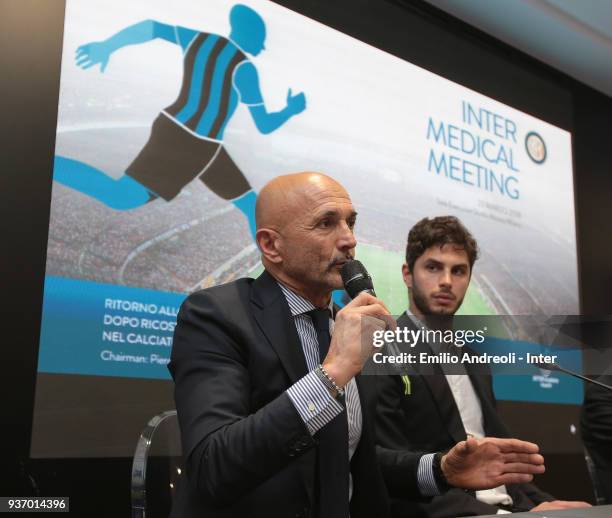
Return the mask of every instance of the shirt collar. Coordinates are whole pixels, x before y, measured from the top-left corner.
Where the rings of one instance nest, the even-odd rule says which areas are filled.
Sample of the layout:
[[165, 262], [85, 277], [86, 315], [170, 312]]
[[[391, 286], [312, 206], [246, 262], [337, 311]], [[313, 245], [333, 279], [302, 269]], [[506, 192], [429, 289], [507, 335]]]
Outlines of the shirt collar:
[[[298, 315], [304, 314], [317, 308], [307, 299], [295, 293], [281, 282], [277, 280], [277, 282], [281, 289], [286, 299], [290, 309], [291, 315], [294, 317]], [[330, 298], [329, 308], [330, 312], [330, 317], [333, 312], [333, 300]]]
[[[426, 325], [417, 317], [411, 312], [409, 308], [405, 312], [406, 314], [411, 320], [418, 328], [428, 329], [430, 328]], [[434, 353], [438, 353], [444, 350], [440, 347], [443, 345], [437, 342], [433, 341], [431, 342], [427, 342], [427, 344]], [[446, 350], [453, 353], [455, 352], [455, 349], [451, 348]], [[454, 346], [454, 344], [450, 344]]]
[[405, 311], [406, 314], [415, 325], [420, 328], [427, 328], [427, 326], [417, 317], [411, 312], [409, 308]]

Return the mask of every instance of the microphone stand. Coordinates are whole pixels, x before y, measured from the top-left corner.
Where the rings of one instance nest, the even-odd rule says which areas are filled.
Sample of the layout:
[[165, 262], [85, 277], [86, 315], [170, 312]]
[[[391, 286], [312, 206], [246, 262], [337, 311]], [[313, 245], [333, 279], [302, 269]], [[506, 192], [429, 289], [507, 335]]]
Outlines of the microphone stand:
[[555, 363], [539, 363], [537, 367], [547, 370], [558, 371], [599, 386], [608, 390], [612, 391], [612, 386], [608, 385], [596, 380], [582, 375], [574, 372], [568, 369], [564, 368], [559, 365]]

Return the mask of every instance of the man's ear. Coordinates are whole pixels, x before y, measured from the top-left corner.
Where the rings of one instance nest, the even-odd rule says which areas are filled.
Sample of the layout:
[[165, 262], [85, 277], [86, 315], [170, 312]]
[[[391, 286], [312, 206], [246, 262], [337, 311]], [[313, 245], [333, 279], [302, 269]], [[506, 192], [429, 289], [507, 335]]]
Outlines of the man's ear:
[[412, 288], [412, 275], [409, 270], [407, 263], [402, 264], [402, 274], [405, 285], [409, 288]]
[[267, 228], [259, 228], [256, 233], [256, 242], [264, 258], [268, 260], [271, 263], [277, 264], [283, 261], [278, 248], [280, 236], [275, 230]]

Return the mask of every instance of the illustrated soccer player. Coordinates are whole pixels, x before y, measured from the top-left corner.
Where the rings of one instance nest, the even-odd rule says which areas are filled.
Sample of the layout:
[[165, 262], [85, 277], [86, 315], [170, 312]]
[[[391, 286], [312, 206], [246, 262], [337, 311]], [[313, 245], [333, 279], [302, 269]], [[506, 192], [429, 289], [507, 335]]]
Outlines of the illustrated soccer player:
[[223, 143], [224, 132], [239, 103], [247, 106], [258, 130], [263, 134], [271, 133], [307, 107], [304, 93], [293, 95], [290, 88], [285, 108], [277, 112], [267, 112], [260, 89], [258, 71], [247, 55], [257, 56], [263, 49], [266, 33], [265, 23], [257, 12], [245, 5], [235, 5], [230, 12], [231, 33], [228, 37], [148, 20], [127, 27], [104, 41], [88, 43], [77, 48], [76, 64], [84, 70], [99, 64], [101, 72], [105, 71], [112, 53], [126, 46], [144, 43], [158, 38], [180, 46], [184, 55], [184, 69], [181, 90], [175, 102], [161, 111], [153, 124], [149, 140], [121, 177], [116, 179], [84, 162], [61, 156], [55, 156], [54, 179], [64, 185], [87, 195], [116, 210], [127, 210], [139, 207], [157, 198], [169, 201], [176, 197], [184, 186], [197, 178], [218, 196], [233, 203], [246, 216], [253, 237], [255, 232], [255, 212], [256, 194], [245, 176], [225, 149]]

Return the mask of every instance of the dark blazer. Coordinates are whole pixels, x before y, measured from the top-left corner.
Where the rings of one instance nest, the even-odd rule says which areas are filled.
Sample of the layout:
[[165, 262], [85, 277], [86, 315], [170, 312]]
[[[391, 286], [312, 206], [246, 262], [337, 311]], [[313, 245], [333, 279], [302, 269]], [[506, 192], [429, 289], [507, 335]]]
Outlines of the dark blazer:
[[[171, 516], [178, 518], [200, 517], [316, 517], [317, 473], [316, 466], [317, 446], [285, 391], [308, 372], [300, 341], [286, 300], [275, 279], [265, 272], [256, 280], [244, 279], [194, 293], [185, 300], [179, 313], [169, 368], [175, 382], [175, 397], [181, 433], [187, 478], [178, 489]], [[374, 445], [372, 408], [376, 402], [376, 394], [370, 385], [357, 377], [363, 416], [363, 427], [359, 445], [352, 459], [353, 495], [351, 502], [351, 518], [387, 516], [388, 498], [382, 472], [392, 475], [403, 470], [412, 493], [416, 494], [415, 472], [419, 457], [381, 449], [380, 454], [387, 467], [379, 469]]]
[[[378, 444], [386, 448], [414, 451], [446, 451], [460, 441], [466, 439], [466, 432], [448, 382], [439, 366], [434, 367], [435, 374], [421, 374], [422, 369], [417, 364], [410, 374], [410, 394], [405, 394], [405, 386], [400, 376], [378, 376], [378, 398], [376, 423]], [[476, 500], [474, 493], [458, 489], [451, 490], [426, 502], [418, 502], [407, 499], [395, 499], [392, 505], [392, 516], [426, 516], [438, 518], [487, 514], [495, 514], [499, 508]], [[491, 375], [483, 375], [481, 365], [477, 374], [473, 366], [466, 364], [466, 368], [482, 407], [485, 435], [495, 437], [509, 437], [508, 431], [497, 414], [495, 397], [493, 392]], [[541, 491], [533, 484], [507, 485], [507, 491], [512, 498], [516, 509], [526, 510], [543, 501], [554, 500], [552, 496]], [[415, 327], [411, 319], [404, 313], [398, 320], [398, 327]], [[431, 352], [426, 344], [419, 344], [411, 350], [416, 353]]]
[[[581, 428], [584, 445], [593, 461], [598, 482], [598, 491], [607, 504], [612, 504], [612, 392], [595, 384], [587, 383], [585, 389], [585, 393], [581, 417]], [[601, 382], [612, 385], [612, 374], [607, 374], [597, 378]]]

